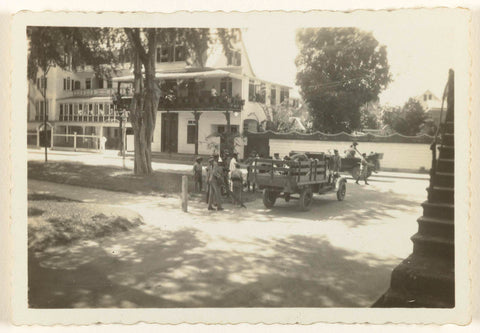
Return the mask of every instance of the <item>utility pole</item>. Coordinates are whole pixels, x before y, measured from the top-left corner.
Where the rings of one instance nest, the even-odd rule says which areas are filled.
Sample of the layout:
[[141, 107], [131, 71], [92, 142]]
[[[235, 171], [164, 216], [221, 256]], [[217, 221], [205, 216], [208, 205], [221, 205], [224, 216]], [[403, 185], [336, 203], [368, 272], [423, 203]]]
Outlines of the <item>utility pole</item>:
[[44, 107], [44, 112], [43, 116], [44, 120], [44, 145], [45, 157], [45, 161], [46, 163], [48, 159], [47, 154], [47, 137], [48, 139], [47, 132], [47, 105], [46, 86], [46, 82], [47, 84], [46, 78], [46, 74], [44, 71], [43, 76], [43, 83], [42, 81], [43, 87]]

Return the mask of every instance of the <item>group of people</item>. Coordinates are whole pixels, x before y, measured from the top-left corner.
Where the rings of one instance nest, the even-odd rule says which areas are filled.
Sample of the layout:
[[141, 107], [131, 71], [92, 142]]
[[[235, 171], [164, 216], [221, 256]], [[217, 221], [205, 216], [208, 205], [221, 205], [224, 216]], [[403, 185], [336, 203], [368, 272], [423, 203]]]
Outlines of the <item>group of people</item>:
[[[246, 208], [242, 201], [243, 183], [243, 177], [238, 160], [238, 155], [235, 153], [229, 154], [228, 150], [224, 150], [221, 155], [215, 154], [209, 157], [206, 169], [206, 201], [208, 205], [208, 210], [223, 210], [222, 203], [222, 196], [226, 195], [232, 199], [234, 205]], [[202, 192], [203, 178], [203, 173], [202, 158], [198, 157], [193, 167], [194, 183], [195, 192], [199, 193]]]
[[373, 168], [374, 166], [368, 162], [366, 153], [361, 153], [357, 150], [356, 145], [357, 147], [358, 143], [354, 142], [346, 152], [346, 157], [349, 158], [354, 158], [357, 152], [361, 155], [360, 160], [361, 158], [360, 165], [360, 171], [356, 179], [356, 184], [359, 184], [359, 179], [363, 179], [366, 185], [370, 185], [367, 181], [367, 180], [369, 176], [369, 168]]

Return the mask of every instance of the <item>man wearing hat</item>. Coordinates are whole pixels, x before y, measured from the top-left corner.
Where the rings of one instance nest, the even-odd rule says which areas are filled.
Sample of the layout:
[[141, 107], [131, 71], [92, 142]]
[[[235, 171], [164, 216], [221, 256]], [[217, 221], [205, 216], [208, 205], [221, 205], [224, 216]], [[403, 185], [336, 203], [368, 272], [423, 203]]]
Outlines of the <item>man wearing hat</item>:
[[209, 198], [208, 205], [208, 210], [214, 210], [213, 205], [215, 204], [218, 210], [223, 210], [221, 203], [221, 187], [223, 184], [223, 171], [222, 167], [218, 164], [219, 157], [218, 155], [214, 155], [211, 172], [209, 176], [210, 188]]
[[366, 185], [369, 185], [368, 181], [367, 183], [368, 174], [368, 170], [369, 164], [366, 159], [366, 155], [364, 152], [361, 156], [360, 172], [356, 180], [356, 184], [359, 184], [359, 181], [362, 177]]
[[238, 205], [241, 207], [246, 208], [242, 201], [241, 194], [242, 196], [243, 184], [243, 177], [242, 173], [240, 169], [240, 164], [236, 163], [235, 164], [235, 168], [231, 173], [232, 191], [233, 195], [234, 205]]
[[197, 157], [193, 166], [194, 186], [194, 188], [195, 192], [200, 193], [202, 190], [202, 179], [203, 175], [202, 168], [202, 164], [201, 164], [203, 160], [201, 157]]
[[335, 173], [339, 173], [341, 169], [341, 158], [337, 149], [334, 149], [333, 164], [333, 166], [332, 171]]
[[210, 182], [211, 174], [213, 170], [213, 163], [214, 159], [213, 155], [208, 158], [208, 164], [206, 168], [206, 201], [207, 205], [209, 202], [209, 198], [211, 190]]

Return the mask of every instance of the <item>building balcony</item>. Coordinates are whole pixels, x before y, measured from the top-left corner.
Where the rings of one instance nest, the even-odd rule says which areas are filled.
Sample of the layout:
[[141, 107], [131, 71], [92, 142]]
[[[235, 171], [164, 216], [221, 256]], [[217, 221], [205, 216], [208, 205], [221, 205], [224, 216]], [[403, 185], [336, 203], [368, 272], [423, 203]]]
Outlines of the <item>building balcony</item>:
[[[112, 96], [118, 91], [112, 88], [100, 88], [98, 89], [77, 89], [72, 91], [73, 95], [73, 97], [99, 97]], [[132, 93], [131, 89], [127, 87], [127, 88], [124, 87], [120, 89], [120, 94], [123, 96], [130, 96], [133, 94]]]
[[[119, 123], [121, 118], [121, 112], [114, 111], [109, 113], [87, 114], [70, 114], [60, 115], [58, 121], [65, 122], [83, 122], [88, 123], [86, 122], [92, 123], [90, 122], [97, 123]], [[126, 110], [126, 121], [130, 123], [130, 112]]]
[[188, 97], [183, 97], [172, 95], [167, 95], [160, 98], [158, 110], [163, 111], [193, 111], [197, 110], [206, 111], [240, 111], [243, 109], [244, 101], [240, 97], [220, 96], [210, 96]]

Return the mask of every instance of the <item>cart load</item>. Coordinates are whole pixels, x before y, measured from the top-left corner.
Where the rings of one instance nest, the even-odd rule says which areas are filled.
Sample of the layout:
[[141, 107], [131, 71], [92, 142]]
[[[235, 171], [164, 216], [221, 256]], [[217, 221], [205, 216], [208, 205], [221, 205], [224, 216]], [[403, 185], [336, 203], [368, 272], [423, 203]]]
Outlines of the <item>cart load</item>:
[[313, 199], [313, 193], [323, 194], [329, 192], [336, 192], [338, 201], [342, 201], [345, 197], [346, 191], [346, 179], [331, 171], [331, 166], [332, 156], [322, 153], [316, 153], [315, 158], [311, 158], [307, 154], [301, 153], [292, 153], [289, 158], [282, 160], [272, 159], [256, 158], [251, 167], [251, 177], [253, 182], [261, 189], [263, 189], [263, 199], [264, 205], [268, 208], [273, 207], [277, 198], [284, 198], [287, 202], [293, 199], [299, 199], [299, 206], [302, 210], [306, 210], [310, 209]]

